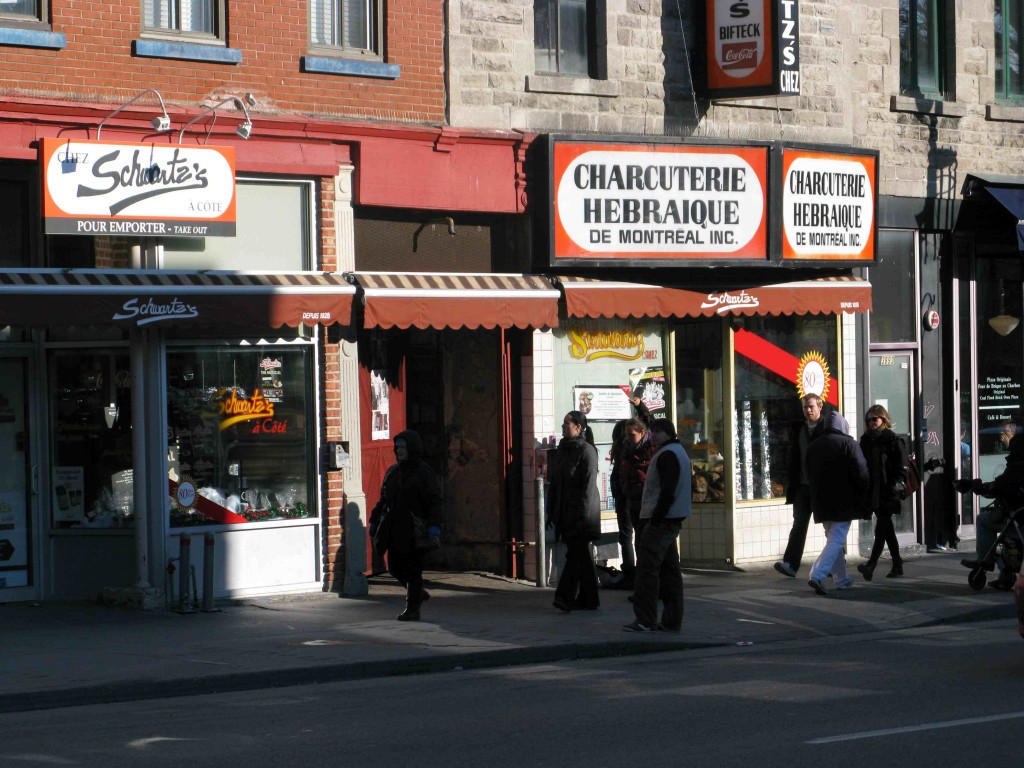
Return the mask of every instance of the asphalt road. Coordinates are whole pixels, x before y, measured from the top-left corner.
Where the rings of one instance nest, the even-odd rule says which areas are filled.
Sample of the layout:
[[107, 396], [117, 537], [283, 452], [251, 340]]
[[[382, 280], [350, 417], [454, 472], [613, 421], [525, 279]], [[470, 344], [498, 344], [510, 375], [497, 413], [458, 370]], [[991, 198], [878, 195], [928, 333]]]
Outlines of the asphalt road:
[[1024, 738], [1024, 643], [1005, 621], [864, 634], [751, 647], [737, 647], [379, 679], [100, 706], [81, 706], [0, 716], [0, 764], [8, 768], [48, 765], [89, 766], [294, 766], [303, 765], [474, 768], [568, 766], [712, 766], [722, 768], [817, 766], [842, 767], [1020, 765]]

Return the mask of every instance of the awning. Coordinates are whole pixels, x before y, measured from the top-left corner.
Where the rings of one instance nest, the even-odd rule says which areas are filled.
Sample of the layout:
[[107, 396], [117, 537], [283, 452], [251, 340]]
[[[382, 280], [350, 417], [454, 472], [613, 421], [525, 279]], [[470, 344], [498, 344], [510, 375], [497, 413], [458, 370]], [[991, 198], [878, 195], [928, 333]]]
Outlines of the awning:
[[16, 271], [0, 271], [0, 324], [28, 327], [106, 325], [145, 327], [272, 327], [344, 323], [350, 323], [354, 287], [339, 273], [276, 273], [192, 272], [153, 270], [31, 269]]
[[579, 277], [558, 277], [558, 282], [563, 286], [568, 317], [593, 318], [684, 317], [749, 315], [796, 315], [867, 311], [871, 309], [871, 287], [869, 281], [850, 277], [817, 278], [793, 282], [709, 292], [621, 282], [611, 282]]
[[1016, 222], [1016, 229], [1018, 249], [1024, 252], [1024, 177], [1001, 175], [988, 175], [967, 174], [961, 191], [965, 199], [979, 201], [979, 191], [983, 188]]
[[439, 273], [395, 273], [355, 272], [354, 276], [362, 289], [364, 306], [364, 327], [371, 328], [464, 328], [556, 327], [558, 323], [558, 307], [559, 293], [546, 278], [532, 275], [487, 273], [473, 274]]

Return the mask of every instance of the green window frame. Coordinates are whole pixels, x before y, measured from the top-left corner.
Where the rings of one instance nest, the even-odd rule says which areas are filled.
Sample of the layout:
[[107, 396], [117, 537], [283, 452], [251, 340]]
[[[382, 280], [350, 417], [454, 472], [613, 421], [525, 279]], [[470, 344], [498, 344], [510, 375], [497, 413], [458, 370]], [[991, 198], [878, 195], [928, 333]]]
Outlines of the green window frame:
[[1024, 54], [1024, 0], [996, 0], [994, 12], [995, 44], [995, 95], [997, 99], [1016, 101], [1024, 101], [1024, 77], [1021, 70], [1021, 63]]
[[902, 94], [941, 97], [945, 91], [945, 73], [946, 24], [943, 0], [900, 0], [899, 7], [900, 54], [900, 84]]

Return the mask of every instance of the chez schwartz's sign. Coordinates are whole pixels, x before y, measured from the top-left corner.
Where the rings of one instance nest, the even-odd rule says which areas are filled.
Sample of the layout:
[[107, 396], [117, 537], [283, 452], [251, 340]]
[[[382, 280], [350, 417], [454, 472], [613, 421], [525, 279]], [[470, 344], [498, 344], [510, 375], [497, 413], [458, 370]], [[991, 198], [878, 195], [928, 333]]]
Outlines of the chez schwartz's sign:
[[552, 191], [552, 264], [639, 261], [653, 263], [685, 259], [765, 260], [767, 255], [768, 146], [726, 147], [707, 145], [679, 145], [569, 142], [553, 139], [550, 148]]
[[798, 1], [794, 0], [708, 0], [706, 15], [707, 96], [715, 99], [800, 95]]
[[863, 264], [876, 258], [878, 152], [869, 150], [759, 143], [742, 146], [654, 143], [551, 136], [549, 142], [550, 201], [549, 262], [551, 266], [655, 265], [666, 266], [688, 264], [745, 265], [796, 262], [834, 266]]
[[119, 234], [164, 237], [235, 236], [236, 225], [234, 148], [228, 147], [166, 145], [43, 138], [42, 143], [42, 162], [45, 233], [92, 235]]

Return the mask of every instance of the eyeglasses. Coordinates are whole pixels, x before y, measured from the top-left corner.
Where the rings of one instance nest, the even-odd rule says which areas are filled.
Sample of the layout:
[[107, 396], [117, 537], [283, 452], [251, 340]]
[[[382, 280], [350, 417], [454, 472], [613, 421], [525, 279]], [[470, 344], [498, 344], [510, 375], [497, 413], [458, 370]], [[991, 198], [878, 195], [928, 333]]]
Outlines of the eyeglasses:
[[879, 416], [869, 416], [865, 418], [865, 423], [870, 423], [879, 422], [883, 419]]

